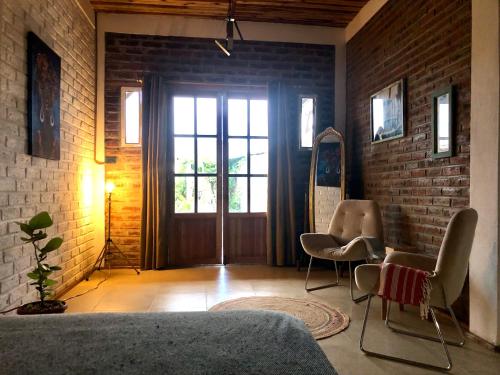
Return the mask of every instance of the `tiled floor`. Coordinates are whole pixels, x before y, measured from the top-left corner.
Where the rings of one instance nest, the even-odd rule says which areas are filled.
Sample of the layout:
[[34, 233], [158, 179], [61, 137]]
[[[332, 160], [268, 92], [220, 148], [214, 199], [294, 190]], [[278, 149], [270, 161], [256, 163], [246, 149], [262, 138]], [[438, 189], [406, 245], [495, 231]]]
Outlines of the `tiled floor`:
[[[357, 374], [431, 374], [435, 372], [369, 357], [360, 352], [358, 343], [366, 301], [357, 305], [351, 302], [348, 290], [348, 280], [344, 279], [343, 286], [320, 290], [309, 293], [304, 292], [305, 271], [299, 272], [292, 268], [277, 268], [262, 266], [229, 266], [227, 267], [202, 267], [160, 271], [145, 271], [138, 276], [131, 270], [113, 270], [109, 279], [100, 285], [98, 289], [82, 296], [68, 301], [68, 312], [108, 312], [145, 311], [204, 311], [220, 301], [245, 296], [272, 295], [307, 298], [321, 301], [339, 308], [349, 315], [351, 319], [350, 327], [343, 332], [330, 338], [318, 342], [340, 375]], [[424, 359], [439, 364], [441, 353], [439, 344], [429, 342], [391, 333], [384, 326], [380, 316], [380, 302], [377, 297], [373, 302], [372, 314], [368, 323], [367, 339], [366, 344], [368, 348], [391, 351], [397, 353], [413, 355], [415, 359]], [[464, 348], [449, 347], [455, 365], [451, 373], [464, 375], [489, 374], [500, 374], [500, 355], [491, 351], [480, 345], [468, 340]], [[398, 319], [416, 326], [422, 331], [432, 327], [430, 323], [420, 320], [415, 313], [409, 312], [399, 313], [395, 308], [394, 320]], [[83, 292], [95, 286], [107, 274], [97, 271], [88, 282], [83, 281], [62, 298], [67, 298]], [[313, 281], [319, 283], [332, 280], [333, 272], [320, 270], [315, 272]], [[445, 333], [450, 332], [450, 323], [444, 320], [443, 324]]]

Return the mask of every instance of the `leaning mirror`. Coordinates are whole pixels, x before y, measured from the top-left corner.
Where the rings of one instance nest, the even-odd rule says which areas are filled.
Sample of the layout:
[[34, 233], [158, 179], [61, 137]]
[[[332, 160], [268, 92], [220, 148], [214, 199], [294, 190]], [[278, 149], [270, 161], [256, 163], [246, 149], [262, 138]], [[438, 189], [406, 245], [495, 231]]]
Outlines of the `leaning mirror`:
[[309, 212], [310, 232], [315, 233], [326, 233], [334, 211], [338, 203], [344, 199], [345, 189], [345, 155], [344, 140], [342, 134], [331, 127], [329, 127], [317, 136], [313, 143], [309, 187]]

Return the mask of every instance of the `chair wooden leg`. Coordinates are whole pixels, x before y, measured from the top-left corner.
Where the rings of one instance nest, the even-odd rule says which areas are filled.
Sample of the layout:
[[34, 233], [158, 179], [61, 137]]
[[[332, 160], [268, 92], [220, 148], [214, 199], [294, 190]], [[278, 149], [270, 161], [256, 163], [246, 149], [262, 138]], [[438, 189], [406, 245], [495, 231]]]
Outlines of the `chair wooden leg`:
[[382, 307], [381, 314], [382, 320], [385, 320], [387, 316], [387, 300], [384, 298], [382, 298]]

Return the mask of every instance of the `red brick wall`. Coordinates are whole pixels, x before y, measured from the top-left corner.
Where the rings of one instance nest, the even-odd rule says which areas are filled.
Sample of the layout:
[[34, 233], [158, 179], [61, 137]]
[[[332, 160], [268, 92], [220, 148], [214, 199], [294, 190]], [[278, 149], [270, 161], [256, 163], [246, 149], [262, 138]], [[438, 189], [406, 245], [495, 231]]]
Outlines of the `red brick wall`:
[[[347, 44], [347, 114], [348, 140], [351, 152], [350, 192], [352, 197], [362, 197], [376, 200], [382, 206], [386, 241], [391, 244], [408, 245], [423, 253], [437, 254], [448, 222], [452, 214], [469, 203], [470, 92], [471, 48], [471, 3], [467, 0], [390, 0]], [[407, 117], [405, 138], [375, 144], [370, 143], [370, 95], [402, 77], [406, 79], [407, 93]], [[431, 92], [449, 85], [455, 86], [456, 124], [454, 157], [434, 160], [431, 157]]]
[[[106, 33], [106, 84], [105, 88], [106, 134], [106, 156], [116, 156], [116, 163], [106, 165], [106, 178], [116, 182], [117, 188], [113, 194], [112, 226], [111, 231], [114, 240], [135, 264], [139, 264], [140, 248], [141, 193], [141, 148], [120, 147], [120, 87], [133, 85], [148, 72], [159, 72], [169, 80], [176, 82], [193, 82], [200, 83], [264, 85], [269, 81], [279, 79], [293, 86], [290, 104], [290, 119], [298, 119], [297, 108], [298, 94], [317, 94], [318, 126], [320, 130], [333, 125], [334, 57], [334, 46], [250, 41], [235, 41], [234, 53], [228, 58], [218, 50], [211, 39], [137, 35]], [[310, 158], [310, 152], [298, 152], [298, 140], [294, 139], [296, 146], [294, 178], [296, 182], [295, 199], [296, 205], [297, 239], [303, 228], [304, 194], [307, 188]], [[299, 136], [298, 128], [293, 134]]]

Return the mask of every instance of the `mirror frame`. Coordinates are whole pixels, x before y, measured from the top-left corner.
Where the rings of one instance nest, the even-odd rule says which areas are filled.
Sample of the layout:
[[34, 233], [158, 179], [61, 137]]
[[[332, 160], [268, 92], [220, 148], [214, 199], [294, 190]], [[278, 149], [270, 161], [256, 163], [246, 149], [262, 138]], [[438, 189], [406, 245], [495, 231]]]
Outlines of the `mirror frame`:
[[319, 148], [319, 145], [325, 137], [333, 135], [338, 137], [341, 145], [341, 188], [340, 199], [341, 201], [345, 199], [345, 144], [343, 134], [331, 127], [327, 127], [324, 131], [317, 135], [314, 141], [312, 149], [309, 182], [309, 229], [311, 233], [315, 233], [315, 215], [314, 211], [315, 193], [315, 186], [316, 174], [317, 160]]

